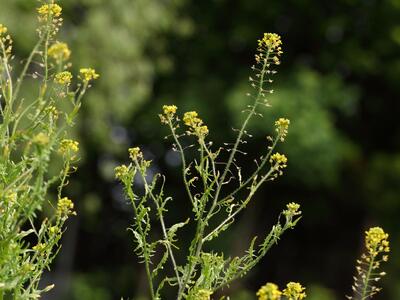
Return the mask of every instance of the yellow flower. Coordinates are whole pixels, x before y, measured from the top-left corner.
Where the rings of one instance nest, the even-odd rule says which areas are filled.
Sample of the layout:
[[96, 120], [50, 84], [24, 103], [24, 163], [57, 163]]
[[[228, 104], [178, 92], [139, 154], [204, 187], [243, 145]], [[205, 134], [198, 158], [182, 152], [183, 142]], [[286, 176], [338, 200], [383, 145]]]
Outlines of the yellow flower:
[[74, 207], [74, 204], [71, 200], [66, 197], [63, 198], [58, 200], [57, 207], [57, 216], [62, 217], [66, 217], [70, 215], [75, 215], [77, 214], [73, 211]]
[[163, 108], [163, 114], [159, 114], [160, 119], [162, 124], [169, 124], [169, 123], [174, 117], [176, 113], [177, 109], [178, 108], [174, 105], [164, 105]]
[[115, 177], [118, 179], [122, 180], [128, 175], [129, 171], [129, 167], [128, 167], [125, 165], [120, 165], [122, 166], [118, 166], [114, 169], [115, 173]]
[[281, 298], [282, 293], [279, 289], [277, 285], [273, 283], [267, 283], [259, 289], [256, 295], [258, 296], [258, 300], [280, 300]]
[[[360, 259], [358, 259], [356, 268], [357, 276], [353, 277], [354, 281], [352, 288], [355, 294], [362, 295], [364, 299], [370, 298], [382, 289], [375, 284], [387, 273], [377, 270], [381, 267], [381, 263], [388, 261], [388, 253], [390, 250], [388, 238], [389, 236], [381, 227], [373, 227], [365, 232], [365, 244], [367, 252], [362, 254]], [[348, 299], [355, 299], [355, 298], [347, 296]]]
[[79, 143], [76, 141], [69, 139], [63, 139], [60, 143], [59, 149], [58, 152], [63, 155], [70, 155], [79, 151]]
[[89, 68], [81, 68], [80, 71], [81, 77], [84, 82], [88, 82], [95, 79], [99, 78], [100, 75], [96, 73], [95, 69]]
[[275, 168], [280, 169], [284, 168], [287, 166], [287, 162], [288, 160], [284, 154], [283, 154], [278, 153], [278, 152], [272, 155], [271, 155], [270, 159], [270, 163], [274, 165]]
[[53, 226], [49, 228], [49, 232], [53, 234], [55, 234], [59, 233], [59, 228], [57, 226]]
[[12, 48], [12, 43], [13, 43], [10, 35], [8, 34], [7, 33], [8, 29], [2, 24], [0, 24], [0, 43], [2, 46], [3, 50], [8, 58], [10, 54], [11, 56]]
[[40, 7], [36, 10], [38, 11], [40, 20], [46, 20], [48, 16], [49, 17], [57, 17], [61, 16], [62, 8], [57, 4], [45, 4]]
[[205, 125], [201, 126], [200, 125], [197, 129], [196, 127], [196, 133], [198, 133], [198, 135], [203, 136], [207, 135], [209, 132], [208, 127]]
[[283, 290], [283, 295], [286, 296], [288, 300], [300, 300], [305, 298], [306, 296], [305, 289], [300, 283], [294, 282], [290, 282], [286, 285], [286, 289]]
[[66, 85], [68, 86], [71, 82], [73, 76], [72, 75], [69, 71], [63, 71], [65, 72], [61, 72], [55, 75], [55, 81], [60, 84], [62, 85]]
[[40, 253], [40, 252], [44, 252], [44, 251], [46, 248], [46, 244], [44, 243], [39, 243], [32, 248], [35, 252], [36, 251]]
[[194, 296], [193, 300], [210, 300], [210, 296], [214, 293], [212, 291], [204, 289], [199, 289]]
[[49, 139], [48, 135], [42, 132], [40, 133], [39, 133], [34, 137], [32, 141], [36, 144], [42, 146], [43, 146], [49, 143]]
[[71, 54], [71, 52], [69, 49], [67, 44], [62, 42], [55, 42], [48, 50], [48, 55], [53, 58], [59, 63], [60, 63], [69, 59]]
[[286, 205], [287, 209], [283, 211], [283, 213], [284, 215], [292, 217], [293, 216], [302, 214], [301, 213], [301, 211], [299, 211], [300, 205], [296, 203], [292, 202]]
[[288, 133], [288, 128], [291, 120], [283, 118], [279, 118], [275, 123], [275, 125], [276, 129], [275, 129], [280, 137], [280, 140], [283, 142]]
[[165, 115], [170, 116], [171, 116], [175, 114], [176, 114], [177, 108], [177, 106], [173, 105], [164, 105], [163, 107], [163, 111]]
[[208, 127], [204, 125], [203, 126], [203, 121], [198, 117], [198, 113], [194, 111], [192, 111], [184, 113], [183, 120], [186, 126], [187, 125], [192, 130], [187, 133], [196, 135], [201, 139], [205, 137], [209, 132]]
[[272, 33], [264, 33], [263, 38], [258, 40], [258, 46], [257, 50], [260, 53], [256, 54], [256, 59], [257, 63], [269, 64], [273, 64], [278, 65], [280, 64], [279, 56], [283, 53], [281, 47], [282, 43], [281, 38], [278, 34]]
[[378, 255], [378, 253], [383, 252], [390, 252], [389, 242], [388, 240], [389, 234], [385, 233], [383, 229], [379, 227], [373, 227], [366, 231], [365, 242], [367, 248], [370, 254], [374, 256]]
[[132, 147], [134, 148], [129, 148], [128, 150], [130, 158], [133, 160], [137, 159], [138, 157], [142, 156], [142, 154], [139, 147]]
[[0, 24], [0, 38], [3, 34], [7, 33], [7, 29], [8, 31], [7, 27], [6, 27], [2, 24]]
[[198, 117], [198, 113], [194, 111], [189, 111], [191, 112], [185, 112], [184, 115], [183, 120], [185, 124], [186, 125], [193, 128], [198, 126], [202, 125], [203, 121], [199, 118]]
[[266, 48], [269, 50], [276, 50], [280, 51], [282, 43], [281, 38], [278, 34], [274, 33], [264, 33], [264, 34], [263, 38], [258, 40], [258, 44], [259, 48]]

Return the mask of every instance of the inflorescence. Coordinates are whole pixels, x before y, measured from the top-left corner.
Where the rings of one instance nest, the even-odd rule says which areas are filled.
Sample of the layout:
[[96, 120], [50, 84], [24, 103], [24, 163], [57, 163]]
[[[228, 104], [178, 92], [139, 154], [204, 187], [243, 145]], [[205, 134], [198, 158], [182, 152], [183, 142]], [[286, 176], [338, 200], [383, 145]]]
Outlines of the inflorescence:
[[365, 232], [365, 242], [366, 252], [362, 254], [360, 259], [357, 262], [356, 270], [357, 274], [354, 278], [354, 283], [352, 287], [355, 297], [347, 296], [348, 299], [368, 299], [377, 293], [382, 289], [375, 285], [386, 273], [379, 270], [382, 262], [388, 261], [388, 254], [390, 250], [388, 238], [389, 236], [381, 227], [374, 227]]
[[305, 289], [300, 283], [296, 282], [289, 282], [284, 290], [280, 291], [279, 287], [273, 283], [267, 283], [259, 289], [256, 295], [258, 296], [258, 300], [280, 300], [283, 295], [287, 300], [303, 300], [306, 296]]

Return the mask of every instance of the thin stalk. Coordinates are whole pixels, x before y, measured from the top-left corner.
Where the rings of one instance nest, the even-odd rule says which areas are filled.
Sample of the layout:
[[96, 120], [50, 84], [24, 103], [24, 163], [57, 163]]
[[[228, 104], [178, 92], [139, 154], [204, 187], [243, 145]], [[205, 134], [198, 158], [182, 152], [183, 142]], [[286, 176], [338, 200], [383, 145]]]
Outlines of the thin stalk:
[[259, 256], [254, 259], [247, 267], [242, 269], [242, 270], [235, 274], [235, 276], [229, 280], [225, 282], [220, 284], [214, 288], [214, 292], [228, 285], [235, 280], [243, 276], [249, 271], [256, 265], [257, 265], [259, 261], [263, 258], [272, 246], [273, 244], [277, 243], [277, 242], [282, 234], [290, 227], [286, 223], [285, 225], [282, 229], [279, 235], [272, 235], [271, 238], [272, 238], [268, 245], [264, 250], [263, 252], [259, 254]]
[[235, 143], [221, 177], [220, 182], [216, 191], [213, 205], [208, 214], [210, 216], [218, 201], [219, 195], [226, 176], [228, 173], [238, 148], [239, 144], [244, 133], [248, 123], [253, 115], [254, 115], [259, 102], [260, 98], [263, 93], [263, 88], [264, 78], [268, 64], [269, 52], [267, 52], [260, 75], [260, 79], [258, 88], [258, 92], [253, 105], [245, 120], [242, 125]]
[[218, 233], [219, 230], [227, 223], [231, 220], [241, 211], [245, 208], [254, 195], [255, 193], [261, 185], [265, 182], [275, 169], [271, 168], [267, 174], [262, 177], [262, 178], [251, 191], [245, 200], [235, 212], [231, 214], [223, 221], [213, 230], [203, 238], [202, 243], [206, 242], [213, 234]]
[[183, 148], [177, 136], [171, 120], [168, 120], [168, 124], [170, 128], [172, 134], [176, 145], [177, 146], [180, 153], [181, 158], [182, 162], [182, 175], [184, 182], [185, 188], [190, 200], [195, 208], [196, 208], [196, 205], [190, 190], [186, 175], [186, 170], [187, 166], [186, 161], [184, 154]]
[[[171, 260], [175, 273], [178, 283], [180, 289], [181, 287], [181, 280], [178, 272], [178, 268], [176, 262], [171, 246], [169, 242], [164, 219], [162, 213], [160, 206], [158, 202], [151, 189], [149, 189], [149, 186], [145, 176], [144, 176], [142, 172], [140, 172], [143, 183], [144, 181], [146, 191], [148, 192], [156, 205], [157, 211], [159, 211], [159, 216], [160, 222], [162, 229], [164, 238], [166, 241], [167, 250], [168, 250]], [[140, 166], [137, 160], [134, 160], [135, 164], [138, 170], [140, 170]]]
[[226, 196], [220, 201], [222, 201], [226, 200], [230, 198], [245, 187], [251, 182], [255, 175], [257, 175], [263, 168], [268, 161], [269, 157], [271, 156], [272, 152], [275, 147], [281, 136], [278, 134], [273, 143], [269, 151], [265, 157], [263, 159], [258, 167], [248, 178], [248, 179], [233, 191]]
[[68, 158], [67, 162], [66, 160], [64, 171], [62, 175], [60, 184], [58, 188], [58, 199], [61, 199], [62, 191], [65, 185], [65, 181], [68, 176], [69, 171], [70, 167], [70, 159]]
[[[200, 210], [202, 211], [198, 211], [198, 219], [195, 233], [194, 238], [191, 244], [189, 256], [189, 263], [187, 269], [188, 270], [187, 275], [183, 279], [182, 285], [178, 291], [177, 298], [178, 300], [182, 298], [186, 285], [190, 279], [191, 276], [197, 264], [193, 259], [193, 257], [198, 257], [201, 251], [203, 243], [202, 238], [204, 231], [206, 225], [202, 218], [204, 210]], [[204, 149], [210, 158], [212, 162], [212, 165], [214, 177], [216, 177], [215, 164], [210, 152], [205, 145], [204, 140], [199, 139], [199, 143], [201, 147], [201, 155], [200, 160], [202, 165], [203, 161], [204, 155]], [[203, 181], [205, 192], [207, 189], [207, 182], [205, 182], [203, 177]], [[201, 164], [201, 168], [203, 167]]]
[[[264, 78], [268, 62], [269, 52], [267, 52], [266, 55], [261, 73], [257, 96], [251, 110], [247, 116], [240, 130], [237, 138], [228, 160], [228, 162], [217, 185], [217, 189], [211, 207], [203, 221], [199, 217], [199, 222], [196, 231], [194, 248], [196, 248], [195, 257], [199, 256], [201, 252], [203, 244], [203, 240], [204, 230], [207, 223], [218, 203], [219, 194], [220, 194], [223, 183], [232, 163], [242, 137], [249, 121], [254, 114], [261, 96], [263, 92], [263, 88]], [[183, 288], [184, 290], [186, 284], [189, 280], [195, 268], [196, 263], [192, 264], [192, 258], [189, 263], [187, 275], [183, 282], [184, 287]], [[183, 291], [179, 291], [178, 294], [177, 300], [181, 299], [183, 295]]]
[[[151, 275], [150, 267], [150, 263], [147, 251], [147, 243], [146, 238], [143, 238], [143, 248], [144, 248], [146, 252], [144, 255], [145, 267], [146, 275], [148, 280], [150, 293], [151, 295], [151, 299], [154, 300], [156, 299], [155, 296], [152, 278]], [[127, 191], [128, 195], [131, 200], [132, 206], [134, 210], [134, 214], [137, 215], [137, 208], [134, 201], [135, 197], [132, 190], [131, 186], [127, 185]], [[139, 233], [142, 237], [145, 237], [145, 235], [142, 227], [140, 223], [138, 223], [138, 227]]]
[[4, 43], [1, 42], [1, 48], [3, 55], [2, 59], [2, 63], [4, 66], [5, 71], [6, 75], [6, 81], [8, 89], [7, 94], [9, 95], [6, 95], [6, 93], [3, 89], [3, 94], [5, 99], [5, 103], [6, 105], [4, 111], [4, 117], [2, 127], [2, 134], [1, 132], [2, 140], [2, 144], [7, 141], [6, 136], [10, 137], [9, 130], [9, 123], [10, 125], [13, 109], [13, 83], [12, 78], [9, 67], [9, 64], [5, 47]]
[[369, 264], [368, 270], [366, 276], [363, 280], [363, 287], [361, 295], [361, 300], [364, 300], [368, 298], [368, 291], [369, 283], [375, 259], [375, 255], [374, 257], [373, 254]]
[[19, 93], [23, 80], [32, 61], [34, 56], [37, 52], [37, 51], [41, 44], [44, 40], [44, 36], [42, 36], [34, 47], [29, 56], [25, 64], [19, 77], [18, 77], [16, 86], [14, 94], [14, 100], [16, 99]]

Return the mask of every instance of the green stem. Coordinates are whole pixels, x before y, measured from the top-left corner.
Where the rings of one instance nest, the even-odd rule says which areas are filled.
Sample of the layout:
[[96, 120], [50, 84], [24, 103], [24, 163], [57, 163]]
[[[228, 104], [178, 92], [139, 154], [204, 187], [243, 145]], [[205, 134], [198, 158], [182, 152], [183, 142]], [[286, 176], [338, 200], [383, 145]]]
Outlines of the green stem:
[[252, 198], [258, 189], [268, 178], [276, 169], [277, 168], [271, 168], [267, 174], [263, 176], [259, 182], [253, 187], [255, 188], [252, 187], [250, 192], [246, 199], [242, 203], [236, 211], [232, 213], [223, 221], [213, 230], [202, 239], [203, 244], [205, 242], [215, 234], [218, 234], [219, 230], [226, 224], [231, 220], [241, 211], [245, 208]]
[[44, 40], [44, 36], [42, 36], [34, 47], [29, 56], [27, 60], [19, 77], [18, 77], [16, 86], [14, 94], [14, 100], [16, 99], [19, 93], [23, 80], [32, 61], [35, 54], [36, 54], [39, 47]]
[[190, 190], [189, 184], [187, 180], [186, 173], [187, 166], [186, 161], [181, 143], [180, 143], [170, 119], [168, 120], [168, 124], [170, 128], [172, 134], [177, 147], [180, 153], [182, 162], [182, 176], [183, 178], [186, 191], [195, 209], [197, 207]]
[[269, 151], [265, 157], [263, 159], [258, 167], [248, 178], [245, 182], [241, 184], [233, 191], [226, 196], [220, 201], [223, 201], [227, 200], [230, 198], [249, 184], [252, 180], [263, 168], [268, 161], [269, 157], [271, 156], [272, 152], [275, 147], [281, 136], [278, 134], [273, 143]]
[[[169, 253], [171, 260], [177, 279], [179, 288], [181, 288], [181, 280], [178, 272], [178, 268], [176, 262], [172, 249], [172, 248], [169, 242], [164, 219], [162, 214], [162, 210], [157, 199], [150, 188], [145, 176], [142, 172], [140, 172], [141, 176], [141, 178], [143, 181], [145, 185], [146, 192], [148, 192], [151, 197], [156, 205], [160, 222], [162, 229], [163, 235], [166, 242], [167, 249]], [[140, 165], [136, 158], [135, 162], [134, 160], [137, 169], [140, 170]]]
[[[152, 278], [150, 269], [150, 265], [148, 249], [147, 242], [142, 226], [140, 222], [137, 223], [137, 227], [139, 231], [140, 236], [144, 237], [143, 238], [144, 259], [146, 275], [148, 280], [150, 293], [151, 295], [151, 299], [154, 300], [156, 299], [155, 296]], [[131, 186], [127, 185], [127, 191], [128, 195], [131, 200], [132, 206], [134, 210], [134, 214], [137, 216], [137, 208], [135, 202], [135, 196], [132, 190]]]
[[267, 52], [260, 75], [260, 79], [258, 88], [258, 92], [253, 105], [244, 122], [243, 123], [230, 155], [227, 163], [222, 174], [215, 196], [213, 205], [208, 214], [209, 217], [217, 204], [220, 192], [226, 176], [228, 173], [231, 165], [233, 161], [242, 137], [244, 133], [248, 123], [253, 115], [254, 115], [259, 102], [260, 98], [263, 93], [263, 87], [264, 79], [268, 63], [269, 53]]
[[58, 188], [58, 199], [61, 199], [62, 193], [62, 191], [65, 185], [65, 181], [68, 176], [70, 168], [70, 157], [68, 157], [66, 162], [65, 165], [64, 171], [62, 175], [60, 184]]
[[[203, 240], [204, 230], [206, 225], [218, 203], [219, 194], [220, 194], [225, 178], [229, 171], [231, 164], [232, 164], [240, 142], [248, 123], [253, 115], [254, 115], [259, 102], [260, 98], [263, 93], [263, 88], [264, 78], [266, 71], [268, 63], [269, 52], [267, 52], [266, 55], [261, 73], [260, 80], [258, 88], [258, 92], [251, 110], [247, 116], [240, 130], [237, 138], [221, 177], [217, 185], [217, 189], [211, 206], [203, 222], [200, 217], [199, 220], [194, 241], [192, 243], [193, 247], [196, 251], [194, 257], [198, 257], [201, 252], [203, 244]], [[179, 300], [182, 298], [185, 287], [191, 276], [196, 266], [196, 263], [193, 263], [193, 258], [191, 258], [188, 267], [188, 272], [186, 277], [183, 281], [183, 290], [178, 292], [177, 300]]]
[[285, 224], [285, 225], [280, 232], [279, 235], [275, 235], [273, 231], [274, 229], [270, 232], [271, 238], [266, 246], [261, 253], [244, 268], [233, 276], [232, 278], [220, 284], [214, 288], [214, 292], [228, 285], [235, 280], [242, 277], [248, 272], [255, 266], [257, 265], [259, 261], [263, 258], [273, 245], [277, 243], [279, 239], [287, 229], [291, 228], [292, 227], [287, 224]]
[[[368, 269], [366, 276], [363, 280], [363, 289], [361, 295], [361, 299], [359, 300], [364, 300], [368, 298], [368, 293], [369, 283], [375, 259], [375, 256], [371, 255], [370, 263]], [[375, 252], [375, 249], [374, 250]]]

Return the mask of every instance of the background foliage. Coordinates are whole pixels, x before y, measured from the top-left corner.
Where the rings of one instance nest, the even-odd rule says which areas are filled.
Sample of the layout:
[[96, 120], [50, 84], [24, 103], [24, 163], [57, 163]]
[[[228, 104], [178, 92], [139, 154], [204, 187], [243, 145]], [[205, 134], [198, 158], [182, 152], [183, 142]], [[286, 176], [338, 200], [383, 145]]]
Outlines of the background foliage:
[[[77, 205], [78, 216], [69, 223], [61, 252], [51, 277], [58, 278], [58, 288], [47, 296], [52, 299], [117, 299], [121, 296], [139, 299], [145, 282], [142, 270], [136, 263], [131, 237], [125, 229], [131, 222], [131, 211], [122, 198], [121, 188], [113, 178], [113, 167], [123, 161], [126, 147], [139, 144], [145, 152], [169, 178], [170, 192], [178, 196], [182, 192], [176, 165], [180, 162], [163, 139], [164, 133], [157, 116], [162, 104], [173, 103], [185, 110], [197, 109], [211, 129], [211, 135], [219, 142], [232, 141], [231, 125], [238, 124], [248, 87], [247, 83], [257, 38], [264, 32], [277, 32], [283, 36], [284, 46], [283, 64], [274, 84], [275, 93], [271, 100], [273, 108], [252, 124], [253, 142], [249, 147], [257, 149], [266, 145], [265, 137], [275, 118], [282, 115], [291, 119], [291, 129], [283, 150], [289, 156], [289, 166], [285, 176], [273, 185], [267, 185], [268, 200], [261, 193], [233, 232], [226, 235], [226, 244], [216, 246], [231, 249], [233, 255], [247, 244], [237, 237], [264, 232], [272, 223], [282, 204], [294, 200], [302, 204], [304, 216], [295, 231], [285, 237], [250, 277], [231, 289], [232, 299], [251, 299], [254, 291], [267, 280], [283, 283], [290, 277], [306, 284], [310, 300], [342, 299], [349, 291], [352, 280], [354, 260], [361, 250], [363, 229], [378, 224], [390, 233], [393, 254], [386, 268], [388, 275], [384, 282], [384, 291], [375, 299], [400, 299], [400, 233], [398, 219], [400, 212], [400, 151], [400, 128], [397, 122], [400, 105], [398, 101], [400, 70], [400, 27], [398, 23], [400, 4], [398, 0], [281, 1], [211, 0], [198, 1], [180, 0], [72, 0], [63, 2], [65, 23], [63, 34], [72, 49], [74, 66], [95, 66], [102, 76], [85, 100], [76, 135], [83, 148], [79, 171], [71, 182], [68, 191], [73, 199], [80, 199]], [[20, 60], [26, 57], [35, 37], [36, 20], [32, 11], [38, 4], [33, 0], [5, 0], [1, 3], [0, 20], [10, 28]], [[187, 208], [177, 202], [175, 211], [177, 219]]]

